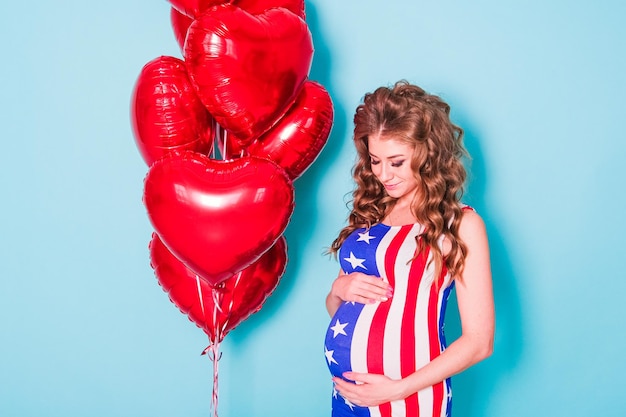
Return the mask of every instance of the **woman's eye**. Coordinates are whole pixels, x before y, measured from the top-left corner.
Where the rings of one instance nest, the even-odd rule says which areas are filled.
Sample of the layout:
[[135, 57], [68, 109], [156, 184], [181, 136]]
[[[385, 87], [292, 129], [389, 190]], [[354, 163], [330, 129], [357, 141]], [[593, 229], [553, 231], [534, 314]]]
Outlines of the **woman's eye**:
[[392, 165], [392, 167], [398, 167], [402, 166], [405, 161], [403, 160], [401, 161], [394, 162], [390, 165]]
[[381, 162], [380, 161], [372, 160], [370, 161], [371, 165], [377, 165]]

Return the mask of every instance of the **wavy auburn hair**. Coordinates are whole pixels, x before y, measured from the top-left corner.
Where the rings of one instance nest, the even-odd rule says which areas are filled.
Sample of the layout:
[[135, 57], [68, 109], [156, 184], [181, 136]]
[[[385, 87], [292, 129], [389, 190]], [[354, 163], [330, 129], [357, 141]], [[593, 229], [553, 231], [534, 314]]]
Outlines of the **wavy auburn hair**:
[[[352, 172], [356, 187], [352, 194], [352, 207], [347, 226], [343, 228], [330, 247], [329, 252], [336, 255], [342, 243], [354, 230], [380, 223], [395, 205], [396, 200], [388, 195], [384, 187], [372, 172], [367, 139], [376, 136], [383, 140], [400, 140], [414, 148], [411, 166], [419, 185], [416, 197], [412, 202], [411, 207], [414, 216], [424, 227], [423, 233], [417, 238], [418, 252], [430, 247], [435, 263], [437, 277], [445, 266], [453, 278], [461, 275], [467, 250], [458, 233], [462, 215], [461, 200], [466, 174], [461, 158], [468, 155], [462, 144], [463, 130], [449, 120], [450, 106], [437, 96], [426, 93], [422, 88], [401, 80], [391, 88], [381, 87], [365, 95], [362, 103], [357, 107], [354, 117], [354, 142], [357, 152], [357, 160]], [[444, 258], [440, 245], [442, 236], [452, 244], [449, 252]]]

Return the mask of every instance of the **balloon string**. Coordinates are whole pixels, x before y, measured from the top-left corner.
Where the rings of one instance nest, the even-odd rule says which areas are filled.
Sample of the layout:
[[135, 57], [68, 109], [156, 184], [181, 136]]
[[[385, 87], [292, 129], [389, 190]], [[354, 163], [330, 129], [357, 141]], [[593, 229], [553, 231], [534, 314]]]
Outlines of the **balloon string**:
[[[212, 292], [214, 304], [214, 318], [213, 323], [217, 323], [217, 315], [218, 309], [221, 314], [227, 315], [221, 328], [215, 328], [215, 339], [209, 347], [207, 348], [209, 357], [213, 363], [213, 391], [211, 407], [213, 411], [213, 417], [218, 417], [217, 411], [218, 403], [218, 369], [219, 365], [218, 363], [221, 358], [220, 345], [223, 333], [227, 326], [234, 303], [234, 299], [232, 296], [227, 307], [224, 312], [221, 305], [223, 298], [223, 294], [217, 288], [213, 288]], [[242, 276], [242, 271], [239, 271], [236, 276], [233, 291], [237, 288]]]
[[212, 413], [213, 417], [218, 417], [218, 369], [219, 359], [221, 358], [220, 347], [220, 343], [218, 338], [216, 341], [209, 346], [209, 357], [213, 364], [213, 388], [211, 406]]
[[[230, 297], [230, 301], [225, 313], [226, 317], [222, 326], [221, 331], [223, 332], [226, 328], [228, 324], [230, 318], [230, 314], [232, 310], [234, 303], [234, 297]], [[242, 275], [242, 271], [238, 272], [235, 279], [235, 283], [234, 283], [232, 292], [235, 293], [239, 283]]]
[[220, 127], [220, 130], [223, 130], [222, 134], [221, 135], [223, 142], [223, 146], [222, 159], [225, 160], [227, 159], [226, 154], [227, 156], [227, 131], [224, 130]]
[[213, 134], [212, 143], [213, 146], [211, 147], [210, 158], [213, 159], [217, 159], [217, 152], [215, 144], [216, 144], [216, 140], [218, 132], [219, 126], [216, 122], [214, 126], [215, 126]]
[[202, 312], [203, 318], [206, 317], [205, 312], [204, 304], [203, 301], [202, 290], [200, 282], [200, 278], [196, 273], [196, 278], [197, 290], [199, 298], [201, 310]]
[[222, 298], [220, 293], [218, 289], [217, 288], [213, 288], [212, 294], [213, 298], [214, 308], [214, 312], [213, 320], [214, 318], [214, 323], [216, 323], [217, 315], [217, 311], [218, 311], [223, 314], [223, 311], [221, 306]]
[[[201, 354], [206, 354], [213, 363], [213, 383], [212, 396], [210, 410], [212, 410], [213, 417], [218, 417], [217, 409], [218, 405], [218, 362], [221, 357], [220, 349], [221, 331], [220, 329], [215, 328], [214, 340], [209, 336], [210, 345]], [[217, 312], [220, 308], [219, 305], [221, 301], [219, 298], [219, 290], [213, 287], [212, 294], [214, 303], [213, 316], [213, 324], [217, 323]], [[206, 318], [206, 313], [203, 300], [202, 287], [200, 281], [200, 277], [196, 274], [196, 281], [202, 315]]]
[[[213, 417], [217, 417], [218, 397], [218, 362], [221, 358], [221, 354], [219, 350], [222, 337], [222, 329], [215, 327], [214, 330], [215, 332], [214, 339], [209, 347], [209, 357], [213, 363], [213, 386], [211, 408], [213, 411]], [[223, 295], [215, 286], [212, 290], [213, 303], [214, 307], [213, 312], [213, 320], [212, 322], [215, 326], [218, 322], [218, 312], [222, 313], [221, 303], [222, 301]]]
[[214, 132], [213, 141], [212, 158], [217, 160], [218, 150], [221, 155], [221, 160], [226, 160], [227, 151], [226, 146], [227, 146], [227, 142], [226, 138], [227, 132], [226, 130], [222, 128], [220, 124], [214, 121]]

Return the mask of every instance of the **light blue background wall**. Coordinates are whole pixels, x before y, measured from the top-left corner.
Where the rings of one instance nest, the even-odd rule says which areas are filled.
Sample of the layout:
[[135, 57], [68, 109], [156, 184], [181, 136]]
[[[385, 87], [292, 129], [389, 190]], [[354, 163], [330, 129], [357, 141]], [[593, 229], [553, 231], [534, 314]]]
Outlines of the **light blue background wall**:
[[[329, 410], [330, 378], [325, 367], [322, 342], [327, 320], [323, 299], [338, 268], [335, 262], [321, 254], [345, 220], [344, 196], [351, 188], [349, 173], [354, 157], [349, 141], [352, 111], [366, 91], [405, 78], [443, 96], [453, 107], [453, 118], [466, 129], [466, 144], [473, 156], [471, 184], [467, 198], [485, 218], [492, 246], [498, 329], [494, 356], [454, 379], [456, 416], [626, 416], [626, 397], [622, 394], [626, 344], [624, 179], [626, 98], [626, 4], [618, 0], [594, 2], [556, 0], [509, 3], [492, 0], [465, 2], [310, 0], [306, 6], [316, 51], [311, 77], [326, 86], [335, 103], [336, 117], [330, 141], [314, 166], [296, 182], [297, 208], [286, 233], [290, 259], [286, 275], [263, 309], [227, 336], [220, 365], [219, 413], [223, 416], [325, 416]], [[147, 247], [151, 230], [141, 199], [143, 178], [147, 170], [134, 144], [129, 121], [129, 96], [142, 65], [159, 55], [180, 55], [169, 25], [169, 4], [165, 1], [117, 0], [105, 2], [3, 2], [0, 8], [1, 59], [0, 70], [0, 194], [0, 415], [28, 417], [209, 416], [212, 364], [199, 354], [207, 344], [206, 336], [177, 311], [159, 287], [149, 266]], [[458, 331], [458, 318], [450, 313], [450, 331]]]

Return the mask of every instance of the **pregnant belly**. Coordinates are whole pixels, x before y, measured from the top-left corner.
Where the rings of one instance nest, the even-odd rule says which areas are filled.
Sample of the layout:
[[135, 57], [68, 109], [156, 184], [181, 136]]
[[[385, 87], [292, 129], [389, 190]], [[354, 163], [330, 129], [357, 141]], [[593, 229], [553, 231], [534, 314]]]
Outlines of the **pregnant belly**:
[[[359, 303], [343, 303], [333, 317], [328, 327], [325, 339], [325, 354], [328, 367], [333, 376], [341, 376], [343, 372], [349, 371], [377, 373], [383, 374], [382, 359], [382, 342], [387, 321], [378, 319], [384, 311], [378, 309], [386, 310], [389, 306], [382, 303], [364, 305]], [[381, 350], [380, 354], [376, 354], [378, 349]]]
[[340, 376], [347, 371], [382, 374], [394, 379], [406, 377], [425, 365], [441, 353], [445, 348], [445, 340], [442, 327], [429, 328], [429, 323], [439, 323], [438, 319], [430, 319], [426, 312], [420, 313], [419, 309], [406, 311], [406, 303], [400, 297], [395, 297], [389, 301], [364, 305], [357, 303], [343, 303], [332, 318], [325, 336], [325, 352], [327, 364], [332, 375]]

